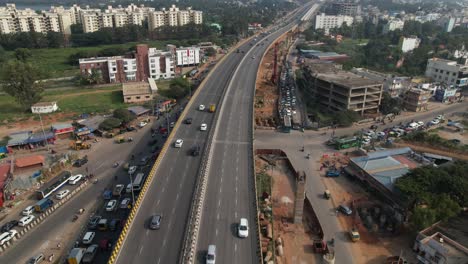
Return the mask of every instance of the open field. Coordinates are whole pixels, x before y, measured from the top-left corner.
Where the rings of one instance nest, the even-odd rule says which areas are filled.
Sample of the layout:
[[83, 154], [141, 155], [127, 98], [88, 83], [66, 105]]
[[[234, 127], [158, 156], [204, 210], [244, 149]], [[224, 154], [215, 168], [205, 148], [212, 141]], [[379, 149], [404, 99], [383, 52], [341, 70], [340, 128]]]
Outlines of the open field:
[[[29, 60], [32, 64], [38, 67], [47, 74], [48, 78], [56, 78], [74, 76], [79, 73], [79, 67], [71, 65], [67, 62], [70, 56], [80, 51], [99, 51], [106, 48], [117, 47], [128, 49], [134, 47], [137, 43], [125, 43], [127, 44], [104, 45], [100, 46], [84, 47], [54, 48], [46, 49], [31, 49], [32, 56]], [[163, 48], [166, 43], [161, 41], [151, 41], [146, 43], [152, 47]], [[8, 52], [9, 56], [13, 58], [13, 52]]]
[[[128, 104], [123, 103], [123, 99], [120, 85], [118, 84], [113, 86], [97, 88], [80, 88], [70, 89], [52, 90], [44, 92], [43, 97], [41, 101], [57, 101], [60, 109], [59, 113], [71, 114], [90, 113], [96, 112], [98, 113], [109, 112], [114, 109], [128, 107]], [[15, 102], [13, 98], [7, 95], [0, 95], [0, 123], [19, 121], [24, 121], [34, 116], [30, 113], [25, 111]], [[159, 89], [168, 89], [170, 81], [158, 81], [157, 84]]]

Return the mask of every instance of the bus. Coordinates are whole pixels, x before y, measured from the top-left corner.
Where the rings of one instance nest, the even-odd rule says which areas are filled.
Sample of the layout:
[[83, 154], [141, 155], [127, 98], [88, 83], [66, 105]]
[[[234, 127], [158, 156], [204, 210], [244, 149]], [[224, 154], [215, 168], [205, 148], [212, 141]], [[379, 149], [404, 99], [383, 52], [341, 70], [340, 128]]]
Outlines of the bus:
[[54, 192], [59, 189], [68, 182], [68, 181], [72, 176], [71, 172], [69, 171], [64, 171], [60, 173], [60, 174], [50, 181], [44, 184], [40, 189], [36, 191], [36, 195], [38, 200], [41, 200], [48, 197]]
[[334, 140], [333, 144], [337, 150], [346, 149], [354, 147], [358, 147], [360, 145], [360, 141], [359, 138], [355, 137], [351, 137], [353, 138], [348, 138], [336, 139]]
[[141, 190], [146, 179], [146, 177], [144, 173], [138, 173], [135, 178], [133, 182], [133, 190], [136, 191]]

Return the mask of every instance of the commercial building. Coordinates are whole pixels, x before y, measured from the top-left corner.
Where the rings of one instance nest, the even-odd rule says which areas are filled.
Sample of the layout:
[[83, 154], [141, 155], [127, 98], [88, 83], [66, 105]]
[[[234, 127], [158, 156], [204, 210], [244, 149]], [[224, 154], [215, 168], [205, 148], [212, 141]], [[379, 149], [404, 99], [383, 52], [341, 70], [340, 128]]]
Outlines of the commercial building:
[[304, 75], [308, 83], [310, 91], [321, 105], [331, 111], [343, 111], [350, 110], [355, 111], [362, 115], [369, 114], [373, 114], [377, 113], [381, 101], [383, 89], [383, 82], [374, 81], [347, 71], [339, 70], [334, 69], [333, 65], [327, 66], [323, 64], [309, 64], [304, 66]]
[[398, 30], [396, 29], [402, 30], [404, 26], [405, 22], [403, 20], [397, 19], [391, 19], [393, 20], [389, 20], [387, 24], [384, 25], [383, 29], [383, 33], [387, 33], [391, 31]]
[[342, 0], [340, 1], [339, 1], [332, 3], [332, 9], [334, 13], [334, 14], [339, 15], [352, 16], [356, 16], [358, 12], [358, 5], [356, 2], [348, 0]]
[[459, 88], [468, 87], [468, 65], [464, 64], [459, 64], [455, 61], [453, 61], [437, 58], [430, 58], [427, 63], [425, 75], [435, 81], [447, 84], [447, 85]]
[[[106, 83], [144, 82], [148, 81], [148, 78], [159, 79], [167, 79], [174, 78], [176, 70], [175, 59], [175, 54], [170, 51], [163, 51], [148, 47], [148, 45], [142, 44], [136, 47], [135, 53], [123, 56], [84, 58], [79, 60], [80, 70], [83, 76], [91, 75], [94, 71], [98, 71]], [[180, 60], [187, 63], [195, 61], [199, 63], [199, 51], [195, 55]]]
[[350, 71], [356, 74], [370, 79], [379, 82], [383, 82], [383, 87], [384, 91], [388, 92], [392, 97], [397, 97], [401, 94], [408, 89], [411, 83], [411, 78], [409, 77], [395, 76], [391, 74], [387, 74], [375, 71], [370, 70], [365, 68], [354, 68]]
[[146, 82], [136, 82], [132, 83], [123, 83], [122, 85], [122, 89], [124, 101], [126, 103], [140, 103], [150, 101], [154, 99], [155, 99], [156, 92], [157, 90], [156, 85], [153, 81], [154, 85], [154, 88], [153, 86]]
[[431, 96], [431, 91], [423, 89], [417, 88], [410, 88], [409, 90], [404, 93], [404, 106], [407, 111], [419, 112], [420, 111], [427, 110], [427, 108], [428, 102], [432, 95]]
[[416, 238], [412, 249], [417, 253], [417, 258], [419, 263], [436, 264], [445, 264], [468, 263], [468, 240], [466, 235], [468, 232], [468, 217], [466, 212], [462, 212], [460, 215], [445, 222], [439, 222], [419, 232]]
[[182, 26], [190, 23], [199, 24], [203, 24], [203, 15], [202, 11], [193, 10], [189, 8], [186, 10], [180, 10], [174, 4], [167, 10], [158, 11], [154, 8], [131, 4], [126, 7], [120, 7], [115, 8], [109, 5], [105, 10], [90, 8], [87, 5], [85, 9], [75, 5], [67, 9], [61, 6], [57, 7], [52, 6], [49, 11], [42, 11], [39, 13], [31, 9], [17, 10], [15, 4], [8, 4], [4, 7], [0, 7], [0, 32], [5, 34], [19, 32], [27, 32], [31, 31], [38, 32], [61, 32], [65, 34], [71, 34], [70, 26], [73, 24], [81, 24], [85, 33], [95, 32], [103, 28], [109, 28], [122, 27], [129, 24], [138, 25], [143, 25], [145, 20], [148, 20], [148, 25], [150, 30], [163, 26]]
[[431, 164], [429, 160], [420, 155], [415, 153], [410, 148], [406, 147], [404, 148], [400, 148], [366, 153], [362, 156], [351, 158], [348, 167], [344, 168], [346, 173], [362, 182], [365, 185], [370, 187], [375, 190], [384, 198], [395, 205], [401, 205], [401, 199], [394, 187], [395, 182], [411, 170], [420, 166]]
[[458, 89], [454, 88], [447, 87], [443, 86], [439, 86], [435, 91], [434, 95], [434, 99], [437, 101], [442, 102], [444, 103], [449, 101], [451, 102], [456, 101], [461, 94]]
[[31, 109], [32, 113], [37, 114], [41, 114], [50, 113], [54, 112], [58, 110], [58, 107], [57, 102], [40, 102], [31, 106]]
[[401, 49], [403, 53], [406, 53], [412, 51], [417, 48], [418, 48], [421, 41], [422, 40], [417, 37], [413, 36], [414, 37], [403, 37], [401, 44]]
[[327, 15], [324, 13], [322, 13], [316, 16], [315, 25], [315, 29], [324, 29], [328, 34], [329, 29], [334, 28], [340, 28], [345, 22], [348, 26], [352, 25], [354, 19], [350, 16], [336, 15]]
[[181, 67], [198, 65], [200, 62], [200, 48], [198, 47], [182, 47], [176, 49], [176, 59], [177, 57], [176, 65]]

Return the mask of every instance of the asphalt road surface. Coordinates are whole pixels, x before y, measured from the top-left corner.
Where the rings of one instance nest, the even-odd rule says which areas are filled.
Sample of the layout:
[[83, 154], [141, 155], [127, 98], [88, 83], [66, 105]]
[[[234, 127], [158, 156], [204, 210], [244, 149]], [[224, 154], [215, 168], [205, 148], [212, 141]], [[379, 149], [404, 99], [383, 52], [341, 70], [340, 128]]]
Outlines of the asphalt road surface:
[[[252, 147], [252, 111], [256, 78], [260, 61], [268, 46], [280, 35], [290, 29], [292, 25], [289, 25], [263, 38], [259, 38], [256, 42], [252, 41], [253, 45], [246, 53], [231, 81], [226, 95], [222, 103], [222, 109], [218, 120], [213, 143], [213, 157], [209, 171], [207, 193], [205, 200], [199, 237], [197, 244], [197, 262], [204, 263], [208, 245], [216, 245], [216, 261], [222, 263], [259, 263], [258, 244], [255, 219], [256, 212], [255, 199]], [[237, 237], [237, 228], [240, 218], [247, 218], [250, 226], [249, 237], [242, 239]], [[300, 18], [301, 14], [295, 17]]]

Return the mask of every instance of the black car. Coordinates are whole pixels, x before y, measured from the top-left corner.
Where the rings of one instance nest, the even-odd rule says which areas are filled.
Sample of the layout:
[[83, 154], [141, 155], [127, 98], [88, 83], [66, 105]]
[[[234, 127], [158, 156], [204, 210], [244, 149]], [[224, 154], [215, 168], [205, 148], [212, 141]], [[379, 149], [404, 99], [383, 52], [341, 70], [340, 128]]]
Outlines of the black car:
[[15, 220], [11, 220], [13, 221], [10, 221], [5, 224], [1, 227], [1, 232], [4, 233], [2, 232], [7, 232], [11, 230], [13, 228], [18, 225], [19, 221]]
[[109, 225], [109, 230], [114, 231], [118, 229], [120, 225], [121, 221], [120, 219], [112, 219]]
[[187, 118], [185, 121], [186, 124], [192, 124], [192, 120], [194, 119], [191, 118]]
[[152, 146], [158, 143], [158, 140], [156, 139], [149, 141], [148, 144], [150, 146]]
[[91, 229], [96, 229], [98, 225], [99, 221], [102, 217], [97, 215], [92, 217], [91, 217], [88, 223], [88, 228]]
[[151, 153], [155, 153], [158, 152], [159, 148], [159, 146], [153, 146], [151, 150]]
[[190, 150], [190, 154], [193, 156], [198, 156], [200, 153], [200, 147], [197, 145], [193, 146]]
[[88, 162], [88, 160], [87, 156], [84, 156], [83, 158], [75, 160], [75, 163], [74, 161], [73, 166], [78, 167], [80, 167]]

